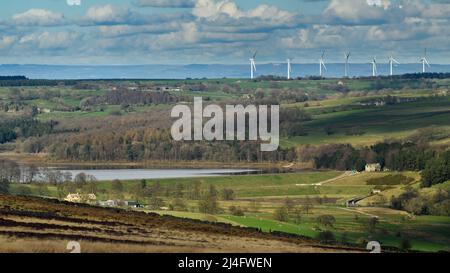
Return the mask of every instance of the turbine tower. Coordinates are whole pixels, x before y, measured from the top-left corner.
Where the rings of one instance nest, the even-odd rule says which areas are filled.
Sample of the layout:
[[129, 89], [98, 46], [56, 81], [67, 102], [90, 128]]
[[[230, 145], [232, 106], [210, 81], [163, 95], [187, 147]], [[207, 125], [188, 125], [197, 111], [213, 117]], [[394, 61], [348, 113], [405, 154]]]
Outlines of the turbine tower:
[[426, 57], [427, 53], [427, 49], [425, 48], [424, 52], [424, 56], [420, 59], [420, 63], [422, 63], [422, 73], [426, 73], [426, 66], [431, 67]]
[[292, 58], [288, 58], [287, 61], [287, 79], [290, 80], [291, 78], [292, 69], [291, 62], [293, 60]]
[[345, 53], [345, 76], [347, 79], [348, 75], [349, 61], [349, 59], [351, 54], [352, 53], [349, 52]]
[[254, 52], [256, 53], [254, 53], [252, 58], [248, 59], [250, 60], [251, 75], [251, 79], [254, 79], [254, 74], [256, 71], [256, 67], [255, 60], [257, 53], [257, 51]]
[[376, 57], [374, 57], [371, 63], [372, 65], [372, 76], [375, 77], [377, 76], [377, 66]]
[[389, 58], [390, 72], [390, 76], [393, 76], [393, 69], [394, 63], [399, 64], [401, 64], [391, 55]]
[[324, 61], [324, 56], [325, 52], [323, 50], [323, 52], [320, 59], [319, 60], [319, 67], [320, 77], [324, 76], [323, 75], [323, 68], [326, 72], [327, 69]]

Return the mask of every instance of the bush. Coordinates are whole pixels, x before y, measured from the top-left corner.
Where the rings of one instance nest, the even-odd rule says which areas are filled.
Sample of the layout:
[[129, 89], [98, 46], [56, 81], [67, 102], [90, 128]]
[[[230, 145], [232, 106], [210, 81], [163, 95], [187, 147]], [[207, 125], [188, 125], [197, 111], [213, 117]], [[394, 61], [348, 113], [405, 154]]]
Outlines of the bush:
[[275, 210], [274, 215], [274, 219], [283, 222], [288, 222], [289, 218], [288, 210], [286, 206], [283, 206]]
[[409, 239], [405, 238], [401, 240], [400, 245], [400, 249], [404, 250], [408, 250], [412, 248], [411, 241], [410, 243]]
[[4, 178], [0, 179], [0, 193], [9, 193], [9, 185], [10, 183], [8, 179]]
[[25, 196], [32, 195], [32, 192], [30, 188], [26, 186], [22, 185], [21, 185], [17, 187], [16, 193], [17, 195], [21, 195]]
[[318, 239], [321, 243], [325, 243], [327, 244], [336, 242], [336, 239], [334, 233], [330, 231], [321, 231], [317, 236], [317, 241]]
[[319, 215], [316, 220], [318, 224], [320, 224], [324, 226], [325, 227], [333, 227], [336, 221], [336, 219], [331, 215]]
[[235, 216], [243, 216], [245, 215], [243, 209], [239, 207], [231, 206], [229, 208], [230, 213]]

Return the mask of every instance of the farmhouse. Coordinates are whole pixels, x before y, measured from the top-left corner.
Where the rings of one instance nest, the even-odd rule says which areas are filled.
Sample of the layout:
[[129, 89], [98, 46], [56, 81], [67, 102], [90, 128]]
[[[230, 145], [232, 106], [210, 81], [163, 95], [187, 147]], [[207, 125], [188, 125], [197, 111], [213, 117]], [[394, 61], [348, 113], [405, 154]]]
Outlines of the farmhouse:
[[66, 198], [63, 200], [70, 202], [78, 203], [82, 201], [82, 198], [80, 194], [78, 193], [74, 194], [68, 194]]
[[89, 203], [94, 202], [95, 202], [97, 198], [95, 194], [87, 194], [83, 195], [78, 193], [74, 194], [68, 194], [64, 200], [70, 202], [78, 203], [85, 202]]
[[139, 202], [135, 201], [125, 201], [125, 202], [128, 207], [137, 208], [141, 208], [143, 207]]
[[376, 163], [372, 164], [366, 164], [365, 169], [366, 172], [380, 172], [381, 170], [381, 165], [379, 163]]
[[108, 207], [115, 207], [119, 205], [119, 202], [116, 200], [108, 200], [106, 201], [99, 201], [99, 205], [101, 206]]

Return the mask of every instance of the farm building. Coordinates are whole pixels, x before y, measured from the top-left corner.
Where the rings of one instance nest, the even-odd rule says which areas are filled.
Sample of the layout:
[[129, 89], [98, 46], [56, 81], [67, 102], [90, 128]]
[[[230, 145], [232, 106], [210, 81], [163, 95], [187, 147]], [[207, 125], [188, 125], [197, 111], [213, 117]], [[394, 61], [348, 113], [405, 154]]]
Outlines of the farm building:
[[372, 164], [366, 164], [365, 169], [366, 172], [380, 172], [381, 170], [381, 165], [379, 163], [376, 163]]
[[78, 193], [74, 194], [68, 194], [66, 198], [64, 199], [65, 201], [78, 203], [82, 201], [82, 198], [80, 194]]
[[101, 206], [108, 207], [115, 207], [119, 205], [119, 202], [116, 200], [108, 200], [106, 201], [99, 201], [99, 205]]
[[95, 194], [87, 194], [83, 195], [78, 193], [74, 194], [68, 194], [64, 200], [70, 202], [79, 203], [83, 202], [92, 203], [90, 202], [95, 202], [97, 198]]

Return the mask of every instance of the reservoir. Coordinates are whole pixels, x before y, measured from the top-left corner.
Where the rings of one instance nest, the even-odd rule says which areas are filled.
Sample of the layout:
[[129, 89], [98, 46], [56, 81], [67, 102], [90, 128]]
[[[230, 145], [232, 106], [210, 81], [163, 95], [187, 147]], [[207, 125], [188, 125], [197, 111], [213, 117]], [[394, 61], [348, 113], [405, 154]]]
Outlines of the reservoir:
[[123, 180], [155, 179], [183, 178], [202, 177], [207, 177], [229, 175], [234, 175], [255, 174], [261, 172], [257, 170], [245, 169], [81, 169], [77, 170], [69, 169], [58, 169], [58, 171], [71, 173], [74, 178], [78, 173], [83, 173], [94, 176], [98, 181], [107, 181], [116, 179]]

